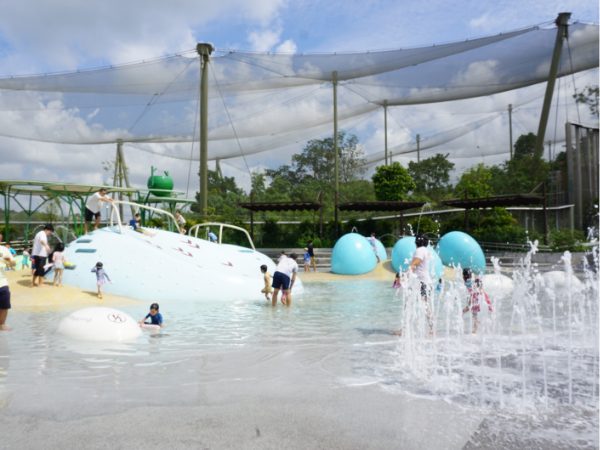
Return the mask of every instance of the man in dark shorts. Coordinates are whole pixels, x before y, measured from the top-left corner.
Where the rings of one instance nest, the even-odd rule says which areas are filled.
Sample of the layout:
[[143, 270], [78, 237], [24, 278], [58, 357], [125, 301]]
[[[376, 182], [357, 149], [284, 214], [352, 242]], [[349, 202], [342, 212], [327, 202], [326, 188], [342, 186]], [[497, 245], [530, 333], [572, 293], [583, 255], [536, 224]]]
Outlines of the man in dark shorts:
[[[41, 286], [43, 282], [43, 278], [45, 274], [45, 267], [47, 258], [51, 251], [50, 247], [48, 244], [48, 238], [54, 231], [54, 227], [50, 224], [45, 225], [43, 230], [39, 231], [34, 237], [32, 254], [33, 268], [34, 269], [32, 282], [32, 286]], [[38, 283], [35, 282], [37, 278]]]
[[272, 288], [273, 286], [272, 302], [272, 306], [276, 306], [277, 302], [277, 298], [280, 290], [283, 290], [281, 301], [285, 306], [290, 306], [292, 298], [291, 293], [292, 288], [295, 281], [298, 270], [298, 266], [296, 262], [297, 255], [295, 253], [291, 253], [288, 257], [283, 254], [279, 258], [276, 270], [273, 275]]
[[113, 200], [107, 196], [107, 188], [100, 188], [100, 190], [94, 194], [89, 197], [86, 202], [85, 208], [84, 227], [84, 231], [87, 235], [88, 229], [88, 223], [94, 220], [94, 231], [99, 227], [100, 221], [102, 202], [107, 202], [112, 203]]

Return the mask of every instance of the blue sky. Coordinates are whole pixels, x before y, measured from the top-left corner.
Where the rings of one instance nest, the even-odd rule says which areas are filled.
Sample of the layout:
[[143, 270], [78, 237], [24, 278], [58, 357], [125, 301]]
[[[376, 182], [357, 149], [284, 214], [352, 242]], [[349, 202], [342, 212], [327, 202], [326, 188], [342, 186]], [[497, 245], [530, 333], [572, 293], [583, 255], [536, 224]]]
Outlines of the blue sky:
[[[159, 1], [155, 0], [103, 1], [57, 0], [49, 1], [3, 1], [0, 19], [0, 75], [4, 76], [80, 69], [141, 60], [193, 49], [197, 42], [211, 42], [219, 50], [235, 49], [259, 51], [310, 52], [360, 51], [422, 46], [468, 39], [553, 21], [559, 12], [572, 11], [572, 20], [598, 23], [598, 4], [596, 0], [467, 1], [451, 2], [438, 0], [418, 1], [364, 0], [360, 1], [274, 0], [223, 0], [219, 1], [191, 0]], [[0, 139], [0, 170], [12, 178], [62, 179], [74, 182], [102, 182], [99, 157], [90, 157], [90, 149], [81, 149], [81, 157], [73, 157], [66, 163], [60, 146]], [[135, 184], [143, 184], [147, 170], [147, 156], [139, 160], [131, 156], [132, 177]], [[533, 106], [530, 117], [516, 118], [515, 133], [535, 131], [537, 108]], [[248, 181], [242, 165], [234, 162], [227, 169], [230, 175], [239, 176], [241, 185]], [[381, 135], [380, 124], [365, 124], [372, 136]], [[188, 171], [187, 167], [172, 167], [183, 178]], [[16, 159], [16, 152], [29, 156]], [[110, 148], [103, 152], [110, 156], [114, 151]], [[501, 158], [484, 162], [499, 163]], [[475, 137], [469, 145], [478, 145]], [[160, 162], [164, 166], [173, 162]]]
[[362, 1], [272, 0], [224, 0], [220, 1], [176, 0], [168, 2], [154, 0], [104, 1], [82, 2], [75, 0], [3, 2], [0, 20], [0, 72], [7, 75], [65, 70], [128, 62], [193, 49], [196, 42], [209, 41], [219, 49], [271, 51], [283, 50], [303, 52], [361, 51], [418, 46], [460, 40], [497, 33], [553, 20], [560, 11], [570, 11], [574, 20], [598, 22], [598, 2], [594, 0], [472, 1], [452, 2], [436, 0], [424, 1], [366, 0]]

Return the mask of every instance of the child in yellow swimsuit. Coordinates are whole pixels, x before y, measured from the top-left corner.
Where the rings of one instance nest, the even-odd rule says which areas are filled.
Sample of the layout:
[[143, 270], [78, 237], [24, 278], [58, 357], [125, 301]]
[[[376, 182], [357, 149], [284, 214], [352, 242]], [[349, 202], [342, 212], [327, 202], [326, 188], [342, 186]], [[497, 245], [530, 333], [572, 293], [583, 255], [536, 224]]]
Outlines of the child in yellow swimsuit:
[[268, 269], [266, 265], [262, 265], [261, 264], [260, 269], [264, 276], [264, 287], [261, 291], [261, 293], [264, 293], [266, 300], [270, 300], [270, 295], [272, 292], [271, 280], [271, 276], [268, 271], [267, 269]]

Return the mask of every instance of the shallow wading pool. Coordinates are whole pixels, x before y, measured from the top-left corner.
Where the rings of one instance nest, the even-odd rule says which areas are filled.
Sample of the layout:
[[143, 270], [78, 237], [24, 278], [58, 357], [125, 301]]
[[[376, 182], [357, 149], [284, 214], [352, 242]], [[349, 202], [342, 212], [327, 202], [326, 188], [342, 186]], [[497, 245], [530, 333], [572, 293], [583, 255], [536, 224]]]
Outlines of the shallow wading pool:
[[[463, 315], [464, 287], [449, 281], [434, 302], [436, 336], [427, 336], [418, 299], [410, 289], [395, 293], [390, 282], [357, 280], [305, 283], [305, 294], [290, 307], [271, 307], [264, 301], [181, 303], [160, 309], [168, 326], [157, 334], [144, 332], [140, 338], [128, 343], [83, 343], [56, 334], [57, 323], [71, 311], [47, 313], [12, 312], [10, 321], [13, 331], [0, 334], [0, 405], [3, 448], [124, 448], [143, 445], [152, 448], [315, 448], [420, 448], [504, 447], [583, 448], [598, 446], [598, 299], [590, 297], [549, 298], [541, 286], [525, 289], [532, 280], [517, 279], [513, 296], [495, 300], [495, 314], [483, 314], [479, 333], [471, 336], [469, 314]], [[119, 308], [137, 319], [145, 316], [147, 305]]]

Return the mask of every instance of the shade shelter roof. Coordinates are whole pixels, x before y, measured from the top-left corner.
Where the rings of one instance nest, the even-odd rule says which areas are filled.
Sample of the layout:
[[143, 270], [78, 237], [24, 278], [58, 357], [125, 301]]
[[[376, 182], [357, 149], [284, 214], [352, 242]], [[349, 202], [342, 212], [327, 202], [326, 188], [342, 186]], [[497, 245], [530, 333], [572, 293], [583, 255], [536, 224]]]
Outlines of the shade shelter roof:
[[338, 208], [342, 211], [394, 211], [398, 212], [421, 207], [425, 204], [425, 202], [405, 201], [371, 201], [369, 202], [349, 202], [340, 204]]
[[533, 194], [517, 194], [515, 195], [503, 195], [477, 198], [457, 199], [452, 199], [441, 202], [446, 205], [459, 208], [472, 209], [494, 207], [509, 207], [518, 206], [539, 205], [543, 205], [544, 201], [544, 196]]
[[254, 212], [279, 211], [317, 211], [322, 208], [322, 204], [315, 202], [240, 202], [239, 206]]

